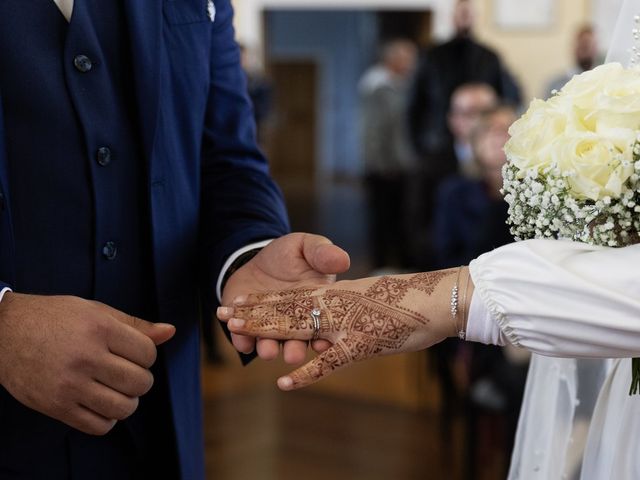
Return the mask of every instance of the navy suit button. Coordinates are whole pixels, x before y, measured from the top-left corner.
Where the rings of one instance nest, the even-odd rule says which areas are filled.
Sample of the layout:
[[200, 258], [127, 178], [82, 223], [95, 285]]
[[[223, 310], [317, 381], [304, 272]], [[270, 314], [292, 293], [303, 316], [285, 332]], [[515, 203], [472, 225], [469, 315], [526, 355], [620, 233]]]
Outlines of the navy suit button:
[[76, 55], [73, 62], [76, 69], [81, 72], [85, 73], [89, 72], [92, 68], [93, 64], [89, 57], [85, 55]]
[[104, 246], [103, 245], [102, 253], [105, 258], [109, 260], [113, 260], [116, 258], [117, 254], [117, 247], [115, 243], [116, 242], [108, 241], [110, 242], [106, 242]]
[[111, 162], [112, 157], [111, 156], [111, 152], [110, 148], [106, 147], [102, 147], [97, 150], [97, 161], [99, 165], [104, 167], [110, 164]]

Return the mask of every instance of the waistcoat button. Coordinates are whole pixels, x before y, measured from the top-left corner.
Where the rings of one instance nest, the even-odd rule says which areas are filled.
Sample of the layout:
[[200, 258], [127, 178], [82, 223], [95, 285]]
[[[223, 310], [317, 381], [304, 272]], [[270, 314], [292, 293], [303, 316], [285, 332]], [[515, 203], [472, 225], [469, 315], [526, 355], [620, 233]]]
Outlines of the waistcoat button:
[[89, 57], [85, 55], [76, 55], [73, 62], [76, 69], [83, 73], [89, 72], [93, 68], [93, 64]]
[[111, 152], [110, 148], [106, 147], [100, 147], [97, 151], [97, 161], [99, 165], [104, 167], [110, 164], [111, 162], [112, 157], [111, 156]]
[[102, 252], [103, 256], [109, 260], [113, 260], [116, 258], [117, 254], [117, 247], [115, 243], [116, 242], [110, 241], [105, 243], [103, 247]]

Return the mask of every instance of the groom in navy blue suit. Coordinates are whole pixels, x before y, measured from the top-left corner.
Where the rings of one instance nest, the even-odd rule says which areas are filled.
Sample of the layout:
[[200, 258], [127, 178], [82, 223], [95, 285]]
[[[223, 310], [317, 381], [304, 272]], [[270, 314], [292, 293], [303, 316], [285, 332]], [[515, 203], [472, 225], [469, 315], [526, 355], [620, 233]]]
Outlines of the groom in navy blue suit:
[[[1, 0], [0, 5], [0, 279], [3, 297], [0, 305], [0, 479], [204, 479], [199, 370], [199, 315], [210, 315], [218, 301], [228, 302], [237, 295], [308, 282], [332, 281], [333, 275], [348, 268], [348, 256], [323, 237], [290, 234], [282, 196], [269, 176], [266, 161], [256, 147], [253, 117], [233, 30], [231, 0]], [[299, 362], [307, 345], [291, 342], [284, 345], [285, 360]], [[271, 359], [278, 351], [278, 344], [262, 340], [257, 346], [258, 355]], [[236, 348], [249, 354], [256, 346], [246, 337], [233, 337]]]

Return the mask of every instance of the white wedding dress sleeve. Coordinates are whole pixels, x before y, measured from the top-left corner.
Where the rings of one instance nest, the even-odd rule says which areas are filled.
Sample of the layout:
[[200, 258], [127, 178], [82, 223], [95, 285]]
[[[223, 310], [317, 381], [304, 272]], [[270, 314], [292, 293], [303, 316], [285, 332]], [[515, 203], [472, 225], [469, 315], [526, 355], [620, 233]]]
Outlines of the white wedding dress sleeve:
[[479, 258], [471, 263], [470, 269], [477, 293], [489, 310], [490, 317], [512, 344], [542, 355], [579, 358], [628, 358], [640, 355], [640, 276], [635, 265], [640, 266], [640, 245], [617, 249], [590, 246], [585, 244], [552, 240], [533, 240], [509, 245]]
[[[616, 479], [640, 479], [640, 459], [635, 453], [640, 440], [640, 397], [627, 395], [631, 379], [630, 357], [640, 356], [640, 277], [637, 273], [640, 265], [640, 245], [617, 249], [590, 246], [579, 243], [549, 240], [532, 240], [509, 245], [482, 256], [471, 263], [470, 270], [475, 286], [469, 329], [482, 332], [485, 340], [490, 339], [499, 344], [506, 341], [536, 353], [532, 358], [510, 470], [509, 480]], [[612, 362], [608, 358], [622, 358]]]

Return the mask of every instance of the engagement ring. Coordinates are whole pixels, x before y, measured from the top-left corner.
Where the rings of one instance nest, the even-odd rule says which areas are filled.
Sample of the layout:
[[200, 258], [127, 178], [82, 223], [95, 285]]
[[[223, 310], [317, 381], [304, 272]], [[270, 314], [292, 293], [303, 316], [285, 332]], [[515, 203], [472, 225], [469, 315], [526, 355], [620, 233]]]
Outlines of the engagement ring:
[[320, 331], [320, 317], [321, 313], [320, 309], [316, 308], [310, 312], [310, 314], [313, 320], [313, 330], [314, 328], [313, 334], [312, 341], [314, 341], [318, 339]]

